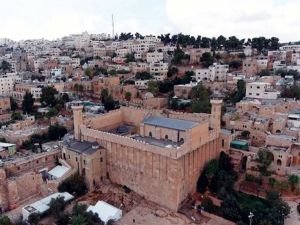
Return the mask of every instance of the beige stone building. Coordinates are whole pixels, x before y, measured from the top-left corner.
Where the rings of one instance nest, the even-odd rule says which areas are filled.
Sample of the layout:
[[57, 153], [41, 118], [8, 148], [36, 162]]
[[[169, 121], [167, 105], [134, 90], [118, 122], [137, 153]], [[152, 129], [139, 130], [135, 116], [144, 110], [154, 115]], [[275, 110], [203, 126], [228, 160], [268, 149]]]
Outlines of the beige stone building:
[[193, 194], [196, 190], [196, 183], [201, 170], [207, 161], [217, 157], [220, 151], [220, 125], [222, 100], [212, 100], [212, 114], [188, 114], [162, 110], [150, 110], [125, 107], [102, 115], [90, 117], [82, 113], [83, 106], [73, 106], [74, 120], [74, 132], [76, 140], [92, 142], [96, 142], [103, 147], [103, 157], [104, 167], [99, 169], [99, 164], [97, 173], [98, 179], [107, 179], [114, 183], [126, 186], [141, 195], [150, 200], [174, 210], [178, 210], [182, 202], [189, 194]]
[[10, 102], [10, 98], [5, 96], [0, 96], [0, 123], [6, 122], [10, 120], [11, 118], [11, 111], [10, 113], [11, 107]]

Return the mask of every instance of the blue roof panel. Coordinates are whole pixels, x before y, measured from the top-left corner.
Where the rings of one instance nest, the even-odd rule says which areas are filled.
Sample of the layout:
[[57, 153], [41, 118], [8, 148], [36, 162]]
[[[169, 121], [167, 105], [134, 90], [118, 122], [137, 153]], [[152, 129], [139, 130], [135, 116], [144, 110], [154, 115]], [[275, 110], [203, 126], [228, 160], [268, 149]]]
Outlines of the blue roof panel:
[[161, 127], [167, 128], [169, 129], [180, 130], [184, 131], [195, 127], [200, 124], [199, 123], [191, 121], [176, 119], [167, 118], [163, 117], [153, 116], [151, 116], [143, 120], [144, 124]]

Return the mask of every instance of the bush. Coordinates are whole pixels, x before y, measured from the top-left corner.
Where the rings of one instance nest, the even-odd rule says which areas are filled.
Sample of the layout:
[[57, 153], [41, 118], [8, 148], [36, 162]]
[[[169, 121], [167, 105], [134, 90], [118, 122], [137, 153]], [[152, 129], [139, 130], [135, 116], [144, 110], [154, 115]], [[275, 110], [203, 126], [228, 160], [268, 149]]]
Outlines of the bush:
[[215, 207], [211, 199], [207, 197], [206, 197], [202, 200], [201, 205], [201, 207], [203, 207], [205, 211], [209, 212], [210, 213], [215, 212]]
[[77, 197], [84, 195], [87, 191], [87, 187], [86, 185], [83, 177], [77, 174], [76, 174], [63, 181], [58, 187], [59, 192], [68, 192], [75, 195]]

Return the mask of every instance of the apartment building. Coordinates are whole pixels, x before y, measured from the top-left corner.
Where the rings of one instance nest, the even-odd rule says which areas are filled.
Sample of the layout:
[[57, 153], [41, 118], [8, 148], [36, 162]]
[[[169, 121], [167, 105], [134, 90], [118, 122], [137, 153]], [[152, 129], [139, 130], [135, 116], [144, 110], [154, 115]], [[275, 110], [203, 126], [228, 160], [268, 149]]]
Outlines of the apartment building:
[[167, 77], [168, 69], [168, 63], [160, 62], [158, 63], [151, 63], [150, 66], [150, 74], [154, 76], [154, 79], [159, 81], [163, 80]]
[[160, 52], [154, 51], [156, 52], [148, 52], [146, 57], [147, 59], [147, 63], [157, 63], [163, 61], [164, 56], [163, 53], [164, 52]]
[[0, 95], [8, 95], [13, 91], [14, 85], [18, 77], [15, 75], [8, 74], [4, 75], [0, 75]]
[[207, 69], [196, 69], [195, 72], [196, 81], [198, 82], [203, 81], [207, 81], [205, 80], [212, 81], [226, 81], [227, 76], [229, 68], [229, 66], [227, 65], [223, 65], [215, 63], [212, 65]]
[[247, 98], [266, 99], [276, 99], [279, 97], [280, 93], [280, 92], [273, 89], [270, 83], [262, 82], [250, 82], [252, 83], [247, 83], [246, 88], [246, 96]]

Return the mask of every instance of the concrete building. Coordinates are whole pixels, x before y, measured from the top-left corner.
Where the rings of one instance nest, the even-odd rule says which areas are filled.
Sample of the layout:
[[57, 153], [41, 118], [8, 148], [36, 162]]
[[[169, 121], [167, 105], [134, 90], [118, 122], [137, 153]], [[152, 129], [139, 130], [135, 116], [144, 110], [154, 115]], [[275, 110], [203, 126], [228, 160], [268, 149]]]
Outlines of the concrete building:
[[109, 179], [111, 182], [126, 186], [136, 192], [157, 203], [168, 207], [174, 210], [178, 209], [182, 201], [189, 195], [196, 191], [196, 183], [200, 172], [207, 161], [218, 156], [220, 148], [220, 125], [222, 100], [212, 100], [212, 114], [185, 114], [173, 112], [169, 112], [166, 114], [161, 110], [150, 110], [122, 107], [121, 109], [102, 115], [90, 117], [83, 117], [82, 106], [73, 106], [74, 120], [74, 129], [75, 139], [83, 141], [96, 142], [103, 147], [103, 160], [106, 168], [105, 175], [105, 179]]
[[279, 97], [280, 93], [280, 92], [273, 89], [272, 88], [270, 84], [271, 83], [259, 82], [253, 82], [251, 83], [247, 83], [246, 88], [246, 96], [247, 98], [266, 99], [276, 99]]
[[211, 65], [208, 69], [196, 69], [195, 72], [196, 81], [199, 82], [204, 80], [213, 81], [225, 81], [226, 79], [229, 68], [229, 66], [228, 65], [224, 65], [213, 63], [215, 64]]
[[163, 80], [167, 77], [168, 69], [168, 63], [160, 62], [158, 63], [151, 63], [150, 66], [150, 74], [154, 76], [154, 79], [159, 81]]
[[157, 63], [163, 61], [164, 56], [163, 53], [164, 52], [160, 52], [154, 51], [156, 52], [148, 52], [146, 57], [147, 59], [147, 63]]

